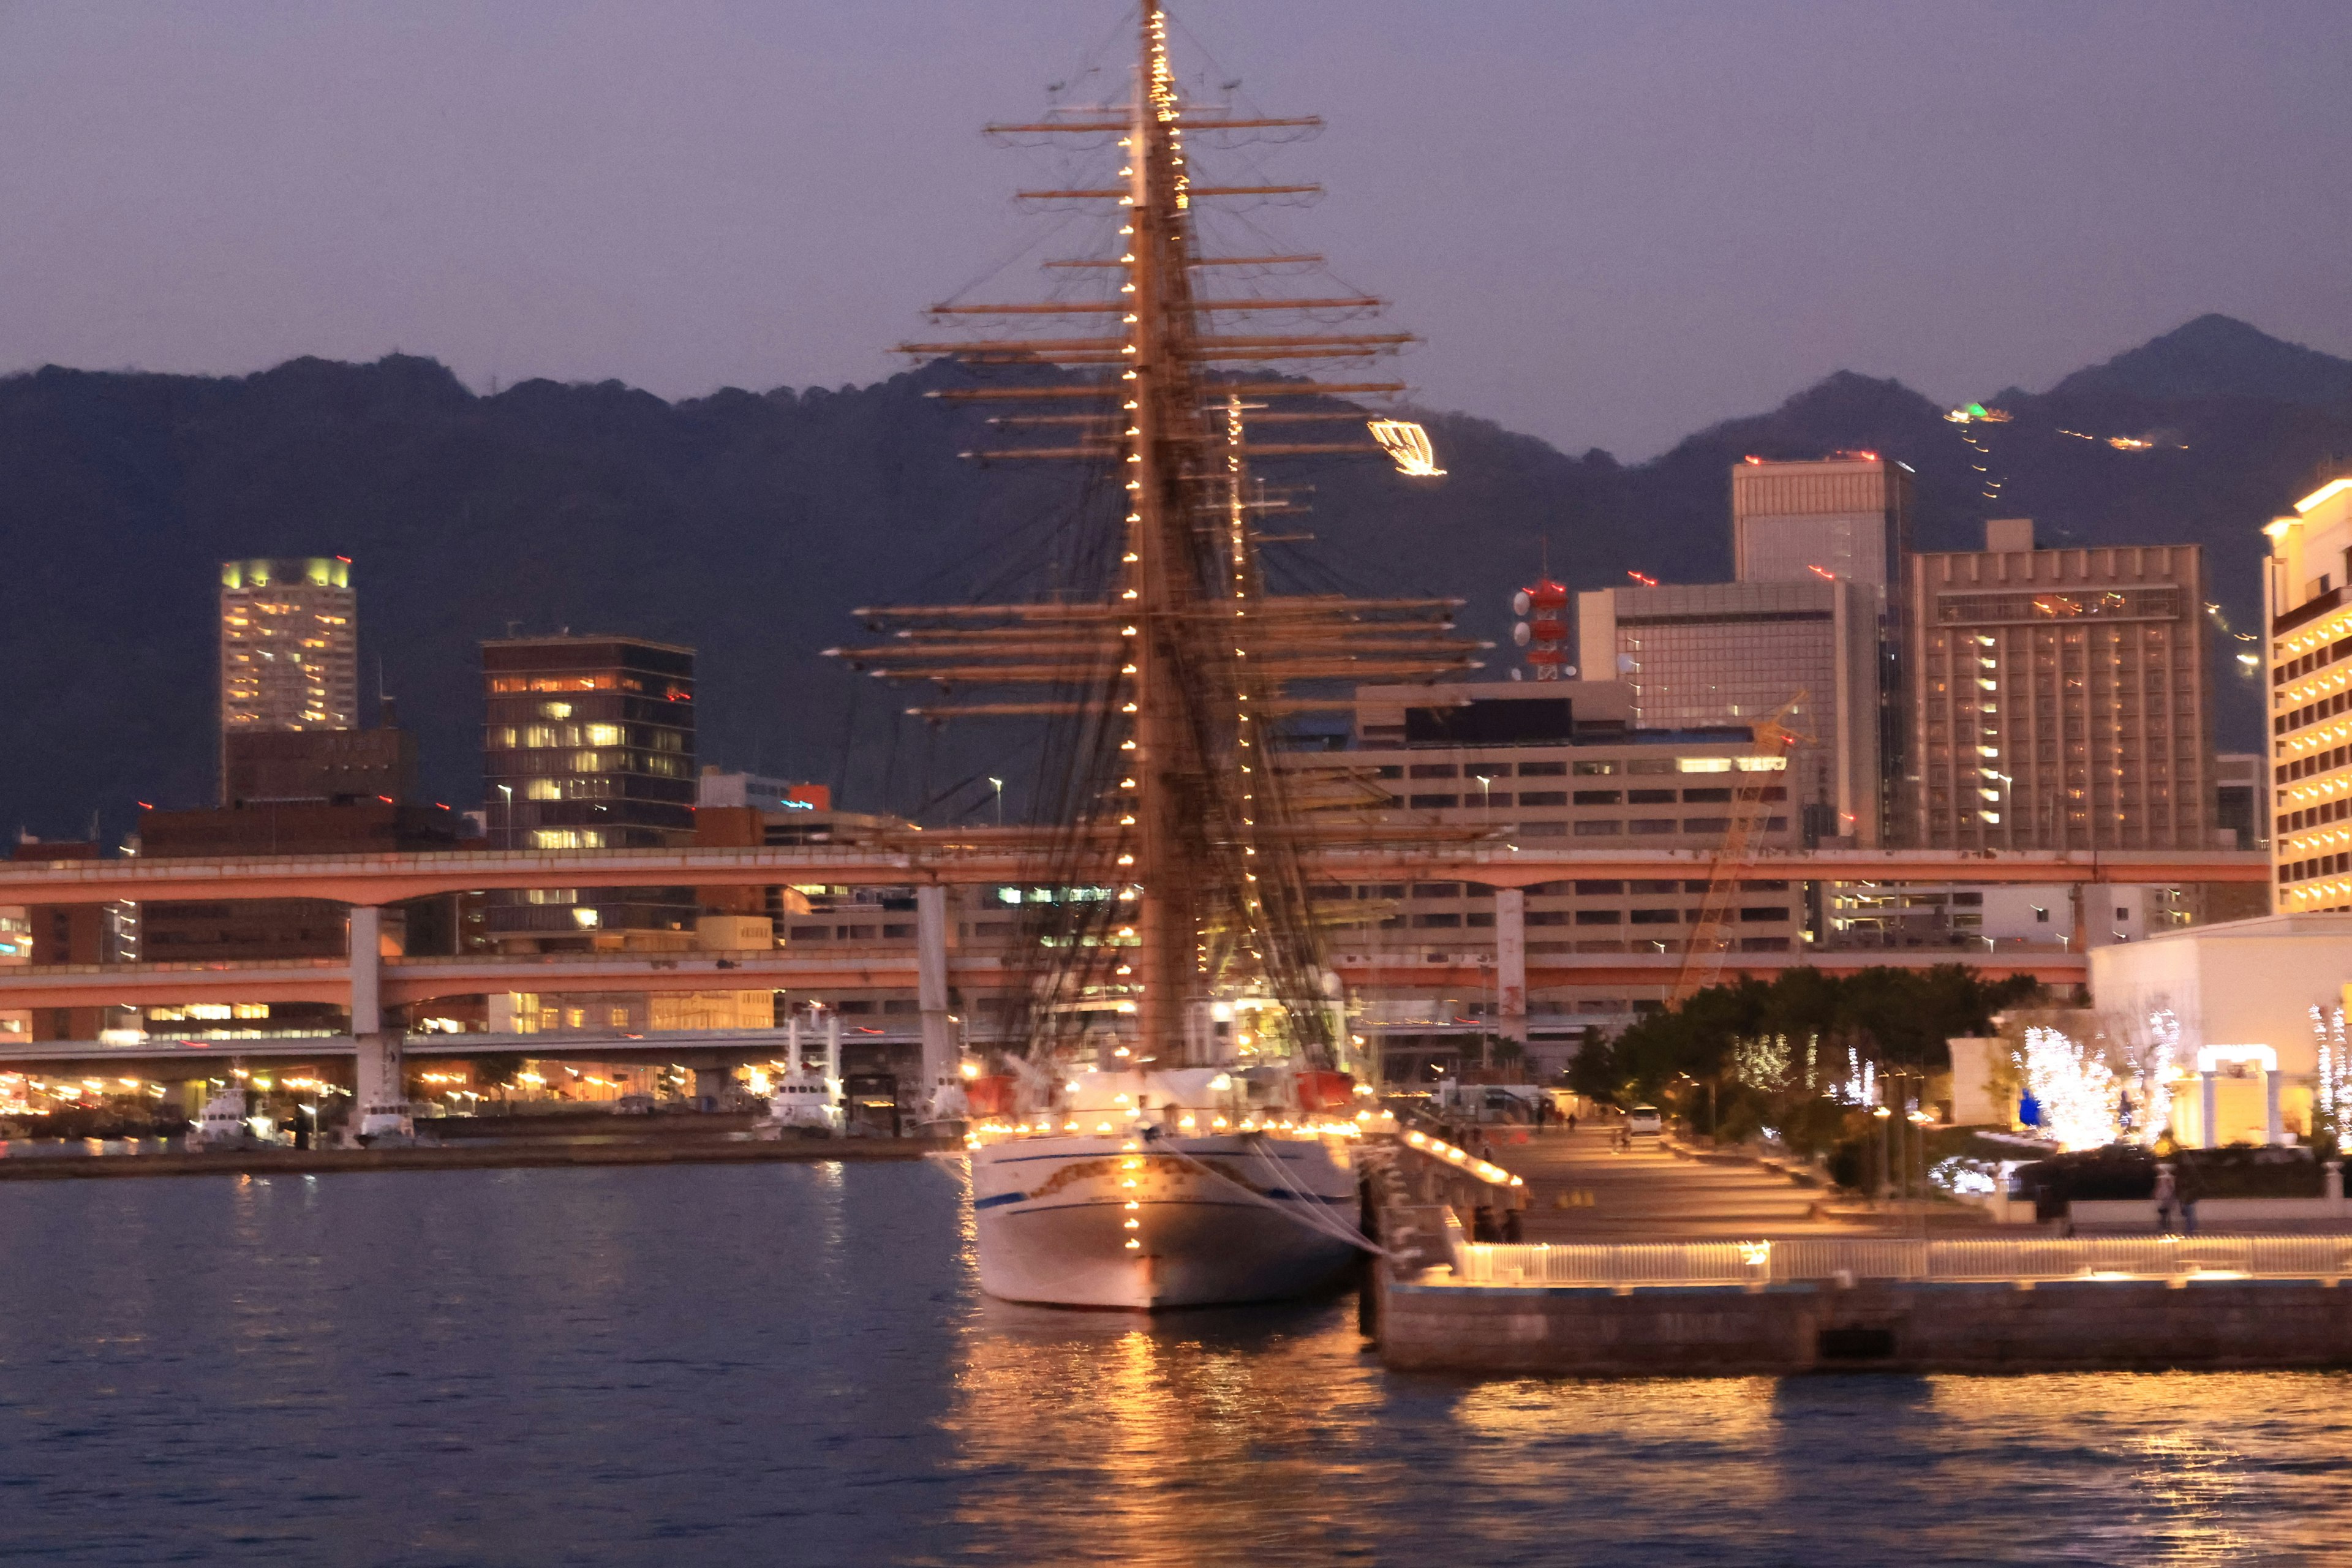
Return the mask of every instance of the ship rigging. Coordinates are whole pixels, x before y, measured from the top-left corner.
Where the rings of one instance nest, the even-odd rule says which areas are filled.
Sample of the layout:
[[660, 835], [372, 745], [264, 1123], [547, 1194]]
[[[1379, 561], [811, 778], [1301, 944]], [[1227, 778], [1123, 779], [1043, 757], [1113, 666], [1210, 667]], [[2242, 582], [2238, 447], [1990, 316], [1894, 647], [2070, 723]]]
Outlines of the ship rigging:
[[1299, 253], [1209, 254], [1199, 218], [1209, 205], [1312, 192], [1311, 184], [1218, 182], [1197, 166], [1193, 147], [1240, 134], [1317, 129], [1321, 121], [1192, 106], [1179, 89], [1162, 7], [1144, 7], [1133, 99], [1122, 113], [1087, 108], [989, 129], [1005, 136], [1080, 139], [1119, 155], [1117, 182], [1023, 191], [1032, 200], [1105, 207], [1118, 220], [1103, 253], [1049, 261], [1058, 279], [1100, 285], [1064, 299], [940, 303], [934, 321], [987, 327], [1038, 317], [1086, 321], [1066, 335], [908, 342], [909, 355], [1014, 371], [998, 383], [933, 394], [994, 412], [985, 428], [1014, 442], [970, 454], [980, 461], [1076, 460], [1108, 480], [1118, 559], [1094, 596], [975, 605], [878, 606], [859, 615], [885, 641], [832, 651], [883, 679], [929, 686], [937, 695], [908, 710], [929, 720], [990, 715], [1046, 720], [1062, 786], [1045, 795], [1059, 820], [1033, 880], [1047, 896], [1031, 906], [1030, 1056], [1040, 1060], [1096, 1054], [1168, 1067], [1256, 1060], [1351, 1066], [1337, 985], [1325, 963], [1304, 853], [1317, 845], [1388, 837], [1367, 819], [1371, 793], [1270, 763], [1285, 720], [1344, 705], [1354, 682], [1428, 680], [1475, 667], [1480, 646], [1453, 632], [1458, 600], [1273, 592], [1264, 570], [1262, 518], [1295, 508], [1251, 477], [1256, 458], [1391, 454], [1406, 474], [1439, 473], [1420, 426], [1367, 416], [1350, 398], [1402, 391], [1394, 380], [1328, 381], [1276, 373], [1286, 364], [1381, 360], [1414, 341], [1407, 332], [1332, 330], [1378, 314], [1383, 301], [1355, 290], [1297, 291], [1282, 285], [1321, 258]]

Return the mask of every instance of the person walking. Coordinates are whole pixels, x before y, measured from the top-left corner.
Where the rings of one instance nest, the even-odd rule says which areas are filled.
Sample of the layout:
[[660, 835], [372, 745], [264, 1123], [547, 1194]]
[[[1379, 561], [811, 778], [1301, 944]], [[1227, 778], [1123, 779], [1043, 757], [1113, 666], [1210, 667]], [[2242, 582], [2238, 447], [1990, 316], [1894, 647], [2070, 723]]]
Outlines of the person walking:
[[2176, 1215], [2179, 1205], [2179, 1194], [2173, 1164], [2168, 1161], [2158, 1163], [2154, 1193], [2154, 1199], [2160, 1235], [2170, 1236], [2177, 1234]]
[[2195, 1163], [2183, 1161], [2175, 1184], [2181, 1221], [2181, 1234], [2191, 1238], [2197, 1234], [2196, 1206], [2204, 1191], [2204, 1183]]

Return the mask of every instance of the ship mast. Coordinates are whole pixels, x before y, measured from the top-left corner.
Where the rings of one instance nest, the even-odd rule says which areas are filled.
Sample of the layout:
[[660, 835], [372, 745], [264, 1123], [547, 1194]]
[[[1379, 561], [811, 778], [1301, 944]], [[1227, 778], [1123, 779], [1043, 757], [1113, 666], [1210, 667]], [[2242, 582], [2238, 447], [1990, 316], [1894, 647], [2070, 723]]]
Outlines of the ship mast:
[[1192, 364], [1187, 176], [1181, 151], [1181, 109], [1168, 57], [1165, 12], [1149, 4], [1143, 9], [1141, 52], [1128, 146], [1129, 188], [1126, 254], [1129, 366], [1120, 378], [1127, 384], [1129, 497], [1123, 601], [1135, 609], [1129, 642], [1136, 766], [1121, 783], [1135, 829], [1133, 855], [1143, 892], [1138, 915], [1137, 1022], [1143, 1055], [1164, 1061], [1188, 1059], [1186, 1018], [1200, 965], [1202, 865], [1186, 840], [1186, 813], [1197, 823], [1208, 792], [1181, 726], [1188, 648], [1201, 630], [1185, 613], [1200, 605], [1190, 537], [1198, 503], [1202, 429]]
[[[1281, 1014], [1281, 1049], [1336, 1055], [1339, 1042], [1307, 869], [1314, 851], [1346, 841], [1424, 833], [1357, 822], [1310, 826], [1269, 751], [1283, 715], [1349, 706], [1339, 682], [1430, 679], [1476, 667], [1478, 645], [1452, 634], [1458, 600], [1284, 595], [1265, 586], [1246, 488], [1249, 458], [1381, 453], [1352, 395], [1402, 391], [1400, 383], [1213, 375], [1206, 366], [1367, 360], [1396, 352], [1411, 334], [1328, 331], [1315, 318], [1373, 313], [1381, 301], [1349, 292], [1303, 294], [1265, 287], [1322, 258], [1306, 255], [1202, 256], [1193, 228], [1198, 202], [1307, 192], [1312, 185], [1216, 184], [1195, 179], [1186, 135], [1318, 127], [1321, 121], [1187, 110], [1176, 85], [1163, 7], [1145, 0], [1130, 102], [992, 131], [1117, 139], [1118, 184], [1020, 193], [1027, 200], [1116, 204], [1116, 254], [1048, 262], [1117, 282], [1108, 297], [934, 305], [934, 318], [1067, 317], [1117, 321], [1115, 332], [901, 344], [905, 353], [1022, 372], [1020, 384], [934, 392], [954, 401], [1049, 409], [992, 416], [991, 427], [1062, 432], [1059, 444], [1017, 445], [968, 455], [987, 460], [1068, 458], [1100, 466], [1119, 505], [1119, 559], [1098, 600], [866, 608], [857, 613], [886, 642], [828, 651], [880, 678], [929, 684], [956, 702], [907, 710], [929, 720], [990, 714], [1067, 723], [1046, 763], [1067, 773], [1075, 819], [1050, 831], [1038, 873], [1060, 927], [1035, 933], [1033, 1045], [1065, 1047], [1115, 1014], [1135, 1060], [1169, 1065], [1213, 1060], [1212, 1000]], [[1269, 420], [1356, 426], [1354, 438], [1251, 443], [1244, 428], [1245, 399], [1312, 399]], [[972, 699], [972, 690], [1017, 685], [1055, 689], [1041, 700]], [[1242, 284], [1195, 289], [1196, 268], [1242, 269]], [[1291, 322], [1235, 333], [1220, 323], [1270, 316]]]

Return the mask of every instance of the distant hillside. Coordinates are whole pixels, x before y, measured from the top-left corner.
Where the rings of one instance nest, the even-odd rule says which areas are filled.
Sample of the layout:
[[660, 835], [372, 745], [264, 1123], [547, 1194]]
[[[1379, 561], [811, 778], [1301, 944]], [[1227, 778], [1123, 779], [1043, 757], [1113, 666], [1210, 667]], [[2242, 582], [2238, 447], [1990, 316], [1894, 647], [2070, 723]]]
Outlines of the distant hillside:
[[[366, 660], [423, 738], [430, 792], [457, 805], [478, 800], [476, 641], [507, 630], [614, 629], [700, 647], [704, 759], [844, 782], [862, 804], [949, 814], [982, 804], [981, 774], [1023, 777], [1018, 738], [933, 733], [891, 716], [903, 700], [816, 657], [854, 634], [851, 607], [911, 596], [1024, 591], [1043, 581], [1054, 538], [1085, 503], [1066, 474], [966, 465], [972, 416], [921, 395], [957, 373], [935, 366], [863, 388], [727, 392], [673, 405], [622, 385], [529, 383], [481, 398], [432, 361], [396, 356], [365, 366], [302, 359], [244, 379], [46, 370], [0, 380], [0, 519], [12, 570], [0, 580], [0, 643], [15, 699], [0, 708], [0, 824], [54, 837], [81, 830], [96, 809], [120, 832], [135, 800], [198, 804], [211, 794], [215, 564], [243, 555], [340, 553], [354, 558]], [[1691, 582], [1727, 575], [1727, 468], [1744, 454], [1798, 458], [1860, 447], [1904, 459], [1920, 473], [1922, 548], [1973, 544], [1986, 512], [2035, 515], [2050, 542], [2204, 542], [2229, 621], [2254, 626], [2260, 526], [2352, 447], [2352, 363], [2278, 342], [2226, 318], [2208, 317], [2038, 395], [2008, 394], [2011, 423], [1987, 427], [2005, 499], [1983, 500], [1970, 450], [1931, 403], [1899, 384], [1841, 372], [1764, 415], [1712, 426], [1639, 467], [1594, 450], [1578, 458], [1463, 414], [1429, 416], [1450, 477], [1412, 482], [1371, 465], [1294, 462], [1276, 477], [1313, 486], [1317, 544], [1291, 570], [1318, 584], [1464, 595], [1484, 636], [1507, 630], [1504, 603], [1549, 542], [1553, 567], [1580, 587], [1621, 581], [1628, 570]], [[2252, 686], [2229, 679], [2223, 742], [2252, 744], [2259, 721]], [[2088, 437], [2147, 437], [2151, 449], [2125, 451]]]
[[2070, 374], [2051, 390], [2053, 396], [2074, 399], [2119, 398], [2168, 401], [2210, 398], [2236, 398], [2328, 406], [2352, 400], [2352, 362], [2273, 338], [2245, 323], [2220, 314], [2207, 314], [2102, 364]]

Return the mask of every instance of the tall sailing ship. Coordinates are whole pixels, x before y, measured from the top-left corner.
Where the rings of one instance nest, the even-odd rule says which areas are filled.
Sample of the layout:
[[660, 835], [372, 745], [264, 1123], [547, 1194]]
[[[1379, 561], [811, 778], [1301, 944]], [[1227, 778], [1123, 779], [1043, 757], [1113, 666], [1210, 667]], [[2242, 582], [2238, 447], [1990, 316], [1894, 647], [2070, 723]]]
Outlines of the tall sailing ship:
[[[1310, 710], [1344, 708], [1354, 682], [1425, 680], [1473, 667], [1479, 646], [1454, 634], [1457, 601], [1284, 592], [1265, 570], [1266, 521], [1291, 503], [1250, 476], [1255, 458], [1386, 452], [1405, 473], [1438, 473], [1419, 426], [1370, 417], [1354, 398], [1402, 392], [1394, 381], [1317, 381], [1270, 367], [1373, 361], [1412, 340], [1359, 328], [1381, 302], [1351, 291], [1301, 291], [1321, 258], [1285, 253], [1210, 254], [1203, 215], [1230, 202], [1304, 195], [1312, 185], [1217, 183], [1200, 165], [1255, 138], [1312, 132], [1318, 120], [1272, 118], [1187, 99], [1171, 61], [1166, 10], [1142, 6], [1131, 98], [1115, 108], [1069, 109], [992, 132], [1100, 153], [1116, 179], [1022, 195], [1101, 211], [1098, 249], [1047, 262], [1055, 297], [1034, 302], [947, 302], [932, 316], [971, 329], [961, 341], [904, 344], [910, 354], [1000, 371], [940, 395], [983, 405], [990, 431], [1026, 442], [973, 455], [990, 461], [1067, 459], [1085, 466], [1098, 528], [1078, 530], [1052, 593], [1013, 604], [878, 607], [859, 613], [879, 642], [834, 651], [873, 675], [934, 687], [942, 696], [908, 711], [933, 720], [993, 714], [1041, 726], [1045, 772], [1025, 876], [1021, 1046], [970, 1083], [967, 1126], [982, 1288], [1003, 1299], [1072, 1306], [1149, 1309], [1283, 1299], [1328, 1282], [1363, 1244], [1356, 1226], [1358, 1139], [1379, 1116], [1362, 1083], [1309, 878], [1318, 848], [1384, 837], [1364, 808], [1380, 797], [1339, 768], [1318, 774], [1273, 764], [1286, 722]], [[1010, 322], [1070, 321], [1066, 336], [997, 336]]]

